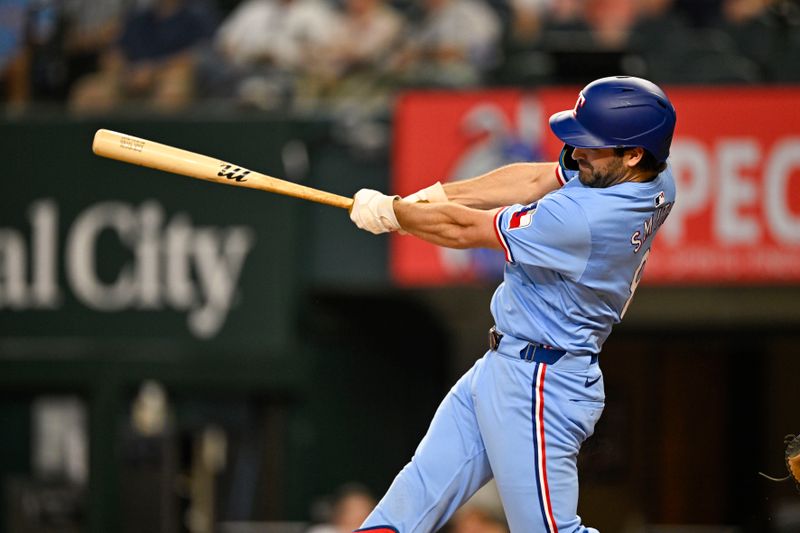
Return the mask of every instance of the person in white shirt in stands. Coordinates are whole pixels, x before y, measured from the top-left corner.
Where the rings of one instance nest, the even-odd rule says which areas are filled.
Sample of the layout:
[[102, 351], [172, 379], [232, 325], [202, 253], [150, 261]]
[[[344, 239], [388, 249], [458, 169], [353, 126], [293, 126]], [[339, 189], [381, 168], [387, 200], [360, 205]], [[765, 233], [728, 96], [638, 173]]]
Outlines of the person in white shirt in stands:
[[497, 64], [500, 57], [501, 24], [498, 15], [482, 0], [423, 0], [425, 15], [417, 27], [413, 28], [406, 40], [406, 45], [393, 59], [392, 67], [401, 79], [413, 84], [424, 84], [440, 86], [465, 86], [480, 83], [486, 71]]
[[234, 90], [243, 101], [263, 107], [278, 107], [285, 104], [285, 98], [293, 92], [295, 78], [313, 68], [317, 57], [334, 43], [339, 23], [338, 17], [334, 10], [323, 0], [245, 0], [225, 19], [216, 34], [214, 42], [215, 52], [221, 56], [223, 64], [215, 66], [226, 73], [215, 72], [217, 85], [230, 86], [233, 78]]
[[343, 0], [336, 37], [330, 47], [322, 51], [313, 69], [303, 80], [302, 89], [309, 104], [326, 106], [331, 109], [341, 109], [347, 113], [356, 109], [360, 112], [385, 109], [395, 88], [386, 71], [386, 61], [400, 45], [406, 29], [406, 19], [385, 0]]

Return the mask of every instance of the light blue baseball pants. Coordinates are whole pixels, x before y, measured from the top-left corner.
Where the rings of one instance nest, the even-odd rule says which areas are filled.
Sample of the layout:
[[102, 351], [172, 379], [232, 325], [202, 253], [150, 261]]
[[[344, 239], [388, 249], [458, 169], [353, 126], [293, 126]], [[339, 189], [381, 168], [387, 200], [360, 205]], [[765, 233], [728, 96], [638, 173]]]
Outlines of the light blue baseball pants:
[[590, 362], [590, 357], [566, 354], [553, 364], [522, 360], [519, 355], [528, 343], [505, 336], [497, 351], [488, 351], [452, 388], [439, 407], [426, 434], [411, 460], [397, 476], [386, 494], [358, 531], [412, 533], [436, 531], [443, 526], [459, 506], [492, 477], [496, 480], [511, 533], [597, 532], [582, 525], [577, 513], [578, 489], [577, 457], [581, 444], [591, 435], [605, 405], [602, 374], [598, 364]]

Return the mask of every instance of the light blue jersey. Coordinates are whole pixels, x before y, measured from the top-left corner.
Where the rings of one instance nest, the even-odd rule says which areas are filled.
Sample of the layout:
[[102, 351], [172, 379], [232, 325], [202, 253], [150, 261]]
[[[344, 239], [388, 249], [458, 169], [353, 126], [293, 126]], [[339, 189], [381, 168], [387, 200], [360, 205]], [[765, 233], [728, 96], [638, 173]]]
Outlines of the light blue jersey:
[[[654, 235], [668, 214], [675, 200], [675, 185], [669, 169], [649, 183], [624, 183], [605, 188], [586, 188], [570, 171], [562, 171], [558, 178], [567, 183], [538, 202], [504, 208], [495, 218], [495, 229], [507, 255], [504, 281], [494, 294], [491, 309], [502, 337], [453, 387], [440, 406], [415, 455], [395, 479], [391, 487], [359, 531], [374, 533], [429, 533], [442, 527], [464, 501], [491, 478], [495, 479], [511, 533], [599, 533], [585, 524], [577, 513], [578, 491], [577, 455], [583, 442], [592, 434], [605, 404], [604, 380], [597, 357], [587, 357], [599, 352], [613, 325], [621, 319], [641, 277]], [[560, 350], [529, 350], [530, 342], [548, 345]]]
[[[654, 235], [669, 213], [675, 201], [675, 183], [671, 172], [668, 168], [649, 183], [627, 182], [606, 188], [593, 188], [583, 185], [579, 179], [570, 179], [566, 185], [533, 204], [511, 206], [500, 211], [495, 220], [497, 235], [505, 250], [507, 262], [503, 281], [493, 296], [491, 310], [499, 331], [517, 338], [552, 346], [577, 355], [598, 354], [614, 323], [620, 321], [641, 278]], [[574, 178], [578, 172], [566, 170], [565, 177]]]

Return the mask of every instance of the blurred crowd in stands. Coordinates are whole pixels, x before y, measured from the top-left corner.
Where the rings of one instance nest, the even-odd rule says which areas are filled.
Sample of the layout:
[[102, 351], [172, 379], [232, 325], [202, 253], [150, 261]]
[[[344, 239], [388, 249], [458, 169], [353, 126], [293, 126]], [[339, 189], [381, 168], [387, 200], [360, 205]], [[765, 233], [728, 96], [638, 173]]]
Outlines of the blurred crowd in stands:
[[33, 104], [61, 106], [75, 113], [98, 113], [127, 107], [177, 112], [194, 105], [223, 106], [261, 110], [384, 109], [398, 89], [416, 87], [536, 86], [546, 84], [581, 84], [610, 72], [644, 76], [660, 83], [791, 83], [800, 81], [800, 5], [797, 0], [0, 0], [0, 93], [6, 110], [24, 110]]

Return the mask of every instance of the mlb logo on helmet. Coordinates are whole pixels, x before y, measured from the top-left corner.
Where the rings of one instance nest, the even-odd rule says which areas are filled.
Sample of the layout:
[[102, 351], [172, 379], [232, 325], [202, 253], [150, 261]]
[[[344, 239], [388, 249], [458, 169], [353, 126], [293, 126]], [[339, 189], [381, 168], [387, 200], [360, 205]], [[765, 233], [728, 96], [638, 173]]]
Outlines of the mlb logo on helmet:
[[537, 204], [535, 203], [531, 205], [521, 209], [512, 214], [509, 220], [509, 230], [520, 229], [529, 226], [537, 208]]

